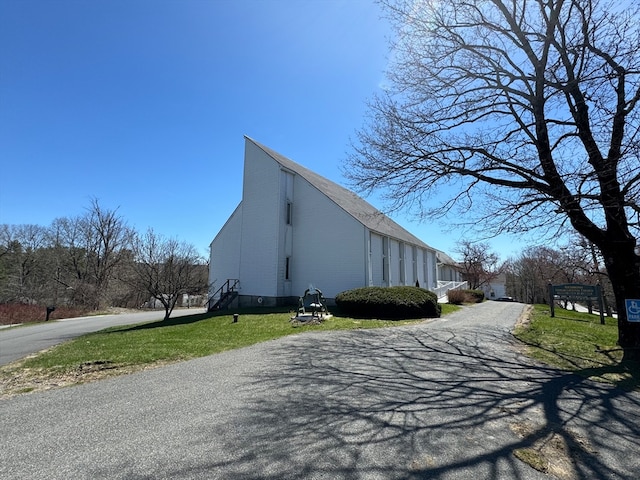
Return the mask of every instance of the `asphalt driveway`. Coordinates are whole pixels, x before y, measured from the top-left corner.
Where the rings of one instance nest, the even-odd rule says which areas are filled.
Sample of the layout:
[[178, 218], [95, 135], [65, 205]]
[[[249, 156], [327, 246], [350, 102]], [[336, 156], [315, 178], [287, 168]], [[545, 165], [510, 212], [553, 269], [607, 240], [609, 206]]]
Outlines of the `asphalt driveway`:
[[19, 396], [0, 401], [0, 478], [21, 479], [375, 479], [550, 479], [516, 458], [514, 452], [555, 452], [556, 459], [549, 468], [556, 477], [570, 479], [636, 479], [640, 468], [640, 396], [537, 365], [519, 353], [518, 343], [508, 333], [525, 306], [511, 303], [485, 302], [440, 320], [398, 328], [342, 332], [306, 333], [170, 366], [85, 385]]
[[[151, 311], [79, 317], [23, 326], [16, 328], [0, 328], [0, 366], [34, 353], [87, 333], [98, 331], [109, 327], [156, 321], [164, 319], [164, 311], [155, 310]], [[171, 318], [205, 312], [200, 308], [193, 308], [189, 309], [176, 309], [171, 313]]]

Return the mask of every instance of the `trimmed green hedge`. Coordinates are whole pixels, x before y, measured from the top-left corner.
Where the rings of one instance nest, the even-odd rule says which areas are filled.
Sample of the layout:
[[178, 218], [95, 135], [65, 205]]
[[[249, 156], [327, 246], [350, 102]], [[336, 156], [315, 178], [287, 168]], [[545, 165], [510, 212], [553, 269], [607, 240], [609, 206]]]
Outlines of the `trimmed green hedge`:
[[437, 297], [434, 293], [422, 288], [410, 286], [396, 286], [394, 287], [365, 287], [342, 292], [335, 297], [336, 304], [343, 314], [356, 318], [366, 318], [395, 320], [415, 318], [440, 318], [441, 308], [437, 301]]

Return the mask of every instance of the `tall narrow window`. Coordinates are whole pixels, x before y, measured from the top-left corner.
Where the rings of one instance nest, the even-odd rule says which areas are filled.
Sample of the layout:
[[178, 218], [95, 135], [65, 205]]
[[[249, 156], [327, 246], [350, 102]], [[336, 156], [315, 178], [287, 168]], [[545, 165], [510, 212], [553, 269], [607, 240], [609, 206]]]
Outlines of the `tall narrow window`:
[[292, 203], [289, 201], [287, 201], [286, 206], [286, 224], [288, 225], [292, 225]]
[[285, 280], [289, 280], [290, 278], [290, 257], [286, 257], [285, 266]]
[[399, 265], [400, 283], [401, 285], [405, 285], [405, 245], [403, 242], [399, 242], [399, 256], [398, 261]]
[[382, 237], [382, 278], [383, 282], [388, 282], [389, 258], [389, 241], [388, 237]]

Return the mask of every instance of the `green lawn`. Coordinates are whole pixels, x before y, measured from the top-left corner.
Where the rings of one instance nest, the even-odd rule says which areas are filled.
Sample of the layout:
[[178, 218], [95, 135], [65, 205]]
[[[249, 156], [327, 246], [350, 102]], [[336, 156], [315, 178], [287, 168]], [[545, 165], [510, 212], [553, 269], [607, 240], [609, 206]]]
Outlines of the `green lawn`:
[[[233, 314], [199, 314], [144, 324], [116, 327], [83, 336], [55, 347], [33, 357], [0, 368], [0, 394], [9, 394], [38, 389], [44, 383], [55, 385], [71, 384], [142, 369], [151, 366], [196, 358], [285, 336], [310, 331], [346, 330], [407, 325], [422, 320], [389, 321], [357, 319], [335, 316], [317, 325], [297, 325], [290, 322], [291, 313], [263, 310], [240, 311], [238, 322], [233, 322]], [[617, 345], [617, 320], [606, 318], [606, 325], [600, 325], [599, 316], [557, 309], [555, 318], [550, 317], [548, 305], [535, 305], [529, 325], [516, 331], [514, 335], [528, 346], [528, 354], [544, 362], [588, 377], [605, 380], [627, 388], [636, 388], [640, 385], [637, 365], [621, 364], [622, 352]], [[442, 316], [460, 308], [444, 303]]]
[[608, 381], [626, 388], [638, 388], [640, 376], [637, 365], [622, 362], [622, 349], [616, 344], [618, 336], [617, 318], [605, 317], [605, 325], [601, 325], [599, 315], [571, 311], [556, 307], [555, 317], [551, 318], [549, 305], [535, 305], [532, 314], [530, 324], [526, 327], [516, 330], [515, 336], [528, 345], [528, 354], [548, 364], [595, 379]]
[[370, 328], [410, 323], [409, 321], [393, 322], [331, 318], [318, 325], [294, 325], [289, 321], [290, 313], [263, 313], [261, 314], [240, 314], [238, 322], [234, 324], [232, 315], [195, 315], [140, 325], [115, 327], [80, 337], [26, 361], [23, 365], [28, 368], [38, 368], [57, 369], [62, 371], [75, 368], [79, 364], [93, 362], [106, 362], [119, 365], [131, 365], [144, 364], [160, 361], [173, 361], [199, 357], [250, 345], [303, 331], [363, 328]]

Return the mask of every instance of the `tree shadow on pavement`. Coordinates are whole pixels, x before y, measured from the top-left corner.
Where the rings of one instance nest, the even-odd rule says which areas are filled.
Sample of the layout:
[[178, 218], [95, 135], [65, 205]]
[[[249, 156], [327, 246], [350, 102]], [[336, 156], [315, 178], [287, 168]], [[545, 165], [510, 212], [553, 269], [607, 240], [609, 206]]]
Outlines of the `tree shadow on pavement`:
[[176, 317], [130, 326], [120, 327], [116, 327], [112, 331], [122, 332], [127, 331], [146, 330], [155, 328], [159, 328], [171, 326], [186, 325], [217, 317], [231, 316], [235, 313], [242, 315], [271, 314], [272, 313], [286, 313], [290, 312], [292, 307], [273, 307], [251, 308], [198, 313]]
[[182, 325], [187, 325], [211, 318], [211, 314], [205, 313], [195, 313], [192, 315], [187, 315], [166, 319], [129, 326], [129, 325], [117, 327], [112, 327], [107, 331], [111, 333], [117, 332], [120, 333], [130, 331], [145, 330], [159, 328]]
[[[237, 427], [242, 430], [224, 441], [229, 461], [208, 464], [205, 469], [216, 472], [216, 478], [255, 478], [268, 479], [301, 478], [362, 479], [366, 478], [441, 479], [492, 478], [527, 479], [548, 478], [548, 474], [562, 479], [631, 478], [640, 470], [640, 394], [592, 382], [580, 376], [541, 366], [520, 354], [514, 339], [503, 331], [487, 328], [470, 328], [458, 331], [417, 326], [316, 336], [312, 335], [293, 337], [278, 344], [271, 353], [272, 373], [250, 379], [246, 387], [250, 405]], [[216, 432], [194, 432], [193, 445], [203, 445]]]

